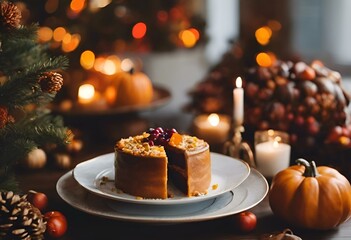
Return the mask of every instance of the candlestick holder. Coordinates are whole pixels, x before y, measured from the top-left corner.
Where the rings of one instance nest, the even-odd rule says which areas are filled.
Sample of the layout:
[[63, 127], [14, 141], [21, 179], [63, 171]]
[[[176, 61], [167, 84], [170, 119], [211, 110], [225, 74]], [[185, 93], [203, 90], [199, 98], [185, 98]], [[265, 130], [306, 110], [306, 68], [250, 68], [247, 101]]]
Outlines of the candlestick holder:
[[234, 127], [234, 131], [233, 135], [232, 140], [226, 141], [224, 145], [223, 152], [224, 154], [232, 157], [235, 158], [241, 159], [248, 163], [250, 167], [256, 167], [256, 165], [254, 159], [254, 155], [248, 143], [242, 141], [242, 134], [245, 130], [243, 126], [241, 125], [239, 126]]

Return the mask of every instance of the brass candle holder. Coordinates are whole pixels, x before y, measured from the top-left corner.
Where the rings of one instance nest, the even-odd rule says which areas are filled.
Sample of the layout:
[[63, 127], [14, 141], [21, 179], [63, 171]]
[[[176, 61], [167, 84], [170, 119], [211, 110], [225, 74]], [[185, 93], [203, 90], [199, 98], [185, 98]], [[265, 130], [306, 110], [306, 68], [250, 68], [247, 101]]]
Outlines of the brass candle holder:
[[243, 126], [239, 125], [234, 127], [234, 131], [233, 136], [231, 140], [225, 142], [223, 150], [223, 153], [234, 158], [241, 159], [248, 163], [250, 167], [256, 167], [256, 165], [254, 159], [254, 155], [248, 143], [242, 141], [242, 134], [245, 130]]

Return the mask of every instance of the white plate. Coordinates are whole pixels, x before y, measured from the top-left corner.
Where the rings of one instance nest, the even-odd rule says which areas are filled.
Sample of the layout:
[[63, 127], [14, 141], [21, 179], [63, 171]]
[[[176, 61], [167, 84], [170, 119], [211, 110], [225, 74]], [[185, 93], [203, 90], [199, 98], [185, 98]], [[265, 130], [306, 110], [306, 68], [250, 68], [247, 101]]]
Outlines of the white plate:
[[[114, 185], [114, 153], [109, 153], [78, 164], [73, 170], [73, 175], [74, 177], [80, 185], [89, 191], [100, 196], [120, 201], [135, 203], [163, 205], [191, 203], [210, 199], [227, 192], [241, 184], [246, 179], [250, 173], [250, 168], [246, 162], [217, 153], [211, 153], [211, 159], [212, 179], [208, 193], [209, 194], [193, 197], [187, 197], [182, 193], [170, 185], [174, 197], [166, 199], [139, 199], [134, 196], [124, 193], [118, 193]], [[213, 190], [211, 186], [218, 184], [217, 189]], [[102, 180], [103, 177], [107, 177], [109, 181]], [[100, 183], [104, 181], [104, 185]]]
[[268, 192], [268, 184], [265, 178], [256, 170], [252, 169], [248, 177], [244, 182], [234, 189], [219, 196], [211, 199], [195, 203], [175, 205], [151, 205], [139, 204], [116, 201], [98, 196], [87, 191], [78, 184], [72, 176], [72, 171], [68, 172], [59, 179], [56, 186], [58, 194], [63, 200], [73, 207], [84, 212], [101, 217], [117, 220], [138, 222], [164, 224], [190, 222], [210, 220], [235, 214], [245, 211], [257, 205], [264, 199]]

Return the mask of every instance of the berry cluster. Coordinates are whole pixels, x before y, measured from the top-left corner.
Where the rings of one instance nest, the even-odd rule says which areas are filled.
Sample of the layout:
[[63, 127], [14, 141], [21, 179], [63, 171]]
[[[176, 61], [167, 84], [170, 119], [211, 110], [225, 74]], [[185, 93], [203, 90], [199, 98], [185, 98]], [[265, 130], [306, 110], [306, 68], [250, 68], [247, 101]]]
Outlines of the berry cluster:
[[156, 128], [151, 128], [146, 132], [150, 134], [150, 135], [146, 140], [149, 144], [150, 146], [159, 145], [164, 145], [169, 141], [172, 136], [172, 134], [177, 132], [177, 130], [173, 128], [171, 129], [163, 129], [162, 127], [158, 127]]

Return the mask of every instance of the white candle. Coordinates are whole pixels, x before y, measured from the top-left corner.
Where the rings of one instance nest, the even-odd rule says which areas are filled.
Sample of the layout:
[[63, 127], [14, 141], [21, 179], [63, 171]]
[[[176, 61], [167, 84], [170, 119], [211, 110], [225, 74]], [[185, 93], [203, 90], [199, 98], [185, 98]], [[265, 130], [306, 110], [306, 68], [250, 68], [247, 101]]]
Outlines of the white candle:
[[195, 134], [198, 138], [206, 140], [207, 142], [211, 144], [222, 143], [226, 141], [227, 140], [230, 128], [230, 121], [229, 117], [213, 113], [209, 115], [201, 115], [197, 116], [194, 120], [194, 128]]
[[290, 145], [284, 143], [280, 143], [276, 140], [271, 140], [266, 142], [258, 143], [255, 147], [256, 162], [258, 170], [266, 177], [272, 177], [280, 171], [288, 167], [290, 162], [290, 153], [291, 149]]
[[236, 80], [236, 88], [234, 88], [233, 93], [233, 100], [234, 110], [233, 114], [234, 124], [236, 126], [240, 126], [243, 124], [244, 118], [244, 92], [242, 86], [242, 81], [241, 77], [238, 77]]

